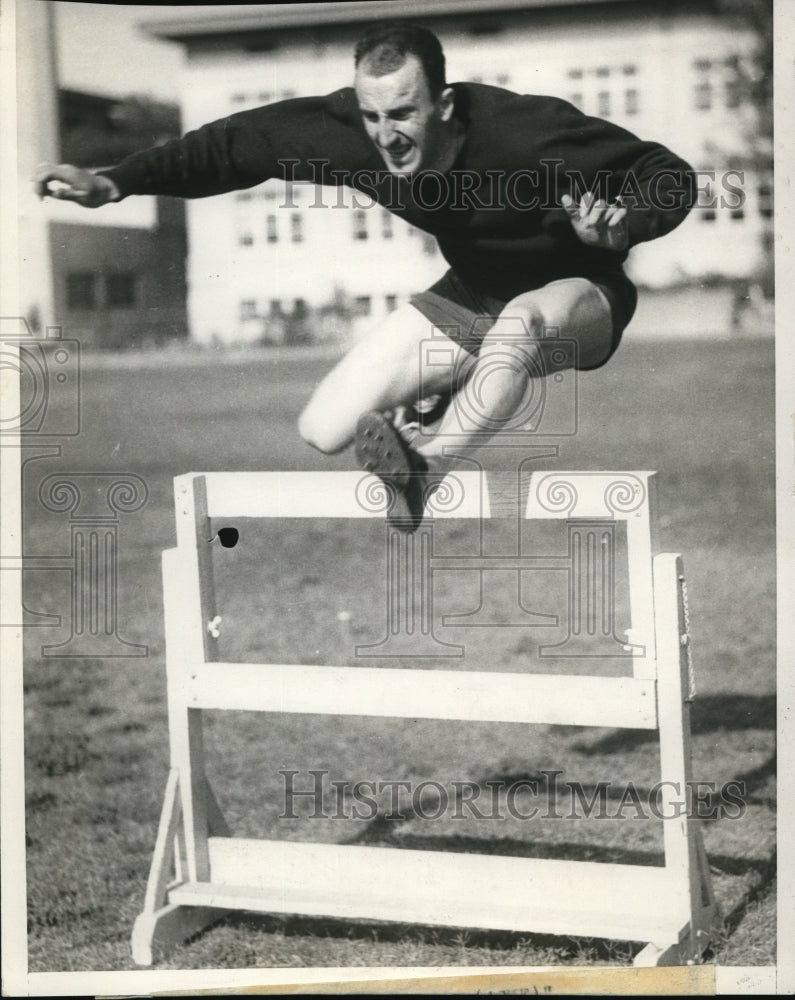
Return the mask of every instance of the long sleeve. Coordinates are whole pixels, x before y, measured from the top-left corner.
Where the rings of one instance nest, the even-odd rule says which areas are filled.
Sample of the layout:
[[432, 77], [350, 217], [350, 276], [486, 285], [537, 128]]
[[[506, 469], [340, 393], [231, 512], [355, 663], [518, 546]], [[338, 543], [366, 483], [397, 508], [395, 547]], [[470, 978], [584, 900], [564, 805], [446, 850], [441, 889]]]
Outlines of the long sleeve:
[[[171, 140], [160, 146], [132, 154], [115, 167], [99, 171], [114, 182], [122, 196], [150, 194], [197, 198], [252, 186], [268, 178], [271, 165], [270, 157], [262, 154], [255, 169], [245, 163], [245, 157], [241, 158], [239, 133], [232, 118], [225, 118], [203, 126], [177, 140]], [[243, 138], [243, 146], [249, 145], [249, 141]]]
[[[315, 181], [321, 176], [328, 183], [328, 171], [341, 157], [354, 168], [371, 153], [350, 92], [347, 88], [324, 97], [293, 99], [238, 113], [205, 125], [181, 138], [132, 155], [101, 173], [113, 180], [123, 197], [134, 194], [160, 194], [191, 198], [205, 197], [252, 186], [276, 177]], [[322, 169], [318, 164], [321, 159], [326, 163]]]
[[[555, 101], [557, 122], [537, 145], [539, 156], [550, 161], [562, 161], [562, 177], [569, 183], [568, 192], [578, 199], [587, 189], [612, 201], [620, 196], [628, 211], [630, 246], [655, 239], [668, 233], [682, 222], [694, 204], [697, 192], [695, 176], [689, 164], [659, 143], [642, 141], [625, 129], [600, 119], [586, 116], [564, 101]], [[547, 224], [563, 222], [563, 216], [556, 211]]]

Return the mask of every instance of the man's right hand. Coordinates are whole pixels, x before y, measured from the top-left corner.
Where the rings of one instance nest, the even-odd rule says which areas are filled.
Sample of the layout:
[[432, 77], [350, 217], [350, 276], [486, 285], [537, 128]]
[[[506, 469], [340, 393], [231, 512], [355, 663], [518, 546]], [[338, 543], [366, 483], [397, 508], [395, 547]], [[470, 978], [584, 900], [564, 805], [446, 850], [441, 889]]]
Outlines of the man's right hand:
[[85, 207], [96, 208], [111, 202], [120, 200], [120, 193], [112, 180], [85, 169], [66, 164], [57, 165], [43, 164], [37, 168], [34, 178], [34, 188], [40, 199], [48, 196], [63, 200], [73, 201]]

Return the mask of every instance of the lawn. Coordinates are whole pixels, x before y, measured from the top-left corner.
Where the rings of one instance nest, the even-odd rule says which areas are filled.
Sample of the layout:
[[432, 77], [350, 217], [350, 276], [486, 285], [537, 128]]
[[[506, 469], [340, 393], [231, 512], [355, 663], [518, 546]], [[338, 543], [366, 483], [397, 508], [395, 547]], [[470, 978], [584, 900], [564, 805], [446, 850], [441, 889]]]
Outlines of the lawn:
[[[69, 638], [70, 577], [61, 570], [27, 572], [25, 604], [30, 611], [63, 615], [61, 627], [29, 628], [26, 641], [25, 722], [30, 971], [132, 969], [128, 937], [141, 906], [168, 766], [160, 553], [174, 544], [172, 478], [185, 471], [354, 468], [350, 452], [327, 459], [301, 444], [294, 419], [329, 360], [275, 352], [189, 365], [175, 355], [143, 367], [83, 364], [80, 436], [63, 440], [62, 455], [29, 460], [24, 474], [26, 555], [64, 556], [70, 549], [68, 517], [42, 507], [38, 484], [51, 473], [134, 473], [147, 483], [147, 504], [118, 520], [118, 633], [126, 642], [146, 645], [148, 655], [113, 659], [42, 656], [41, 646]], [[775, 964], [775, 503], [772, 342], [634, 344], [629, 340], [606, 369], [579, 377], [579, 430], [543, 468], [658, 470], [661, 547], [685, 554], [698, 690], [692, 713], [694, 776], [707, 782], [744, 782], [744, 815], [703, 823], [703, 833], [726, 929], [709, 958], [723, 965]], [[210, 778], [234, 832], [241, 835], [659, 864], [661, 832], [656, 822], [603, 823], [580, 818], [540, 821], [428, 818], [409, 811], [401, 820], [358, 819], [282, 819], [283, 769], [325, 768], [337, 779], [471, 781], [517, 780], [552, 769], [575, 781], [653, 784], [659, 763], [655, 746], [642, 731], [352, 718], [209, 713], [206, 730]], [[383, 636], [383, 525], [238, 522], [240, 544], [215, 551], [227, 659], [276, 659], [297, 663], [351, 663], [351, 647]], [[627, 964], [638, 944], [425, 927], [237, 914], [157, 962], [159, 968]], [[442, 629], [437, 634], [466, 646], [466, 658], [438, 666], [517, 671], [533, 668], [536, 640], [527, 629]], [[469, 582], [449, 581], [440, 600], [460, 602], [452, 610], [466, 612], [477, 603]], [[524, 597], [543, 611], [554, 587], [543, 584]], [[446, 527], [445, 545], [463, 544], [467, 527]], [[566, 542], [551, 532], [531, 544], [558, 548]]]

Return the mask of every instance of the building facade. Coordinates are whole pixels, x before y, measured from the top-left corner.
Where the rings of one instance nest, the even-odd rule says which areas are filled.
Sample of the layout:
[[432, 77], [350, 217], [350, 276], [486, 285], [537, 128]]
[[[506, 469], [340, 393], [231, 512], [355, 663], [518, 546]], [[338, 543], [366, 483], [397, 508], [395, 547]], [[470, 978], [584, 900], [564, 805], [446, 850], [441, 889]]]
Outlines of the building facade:
[[78, 216], [73, 205], [53, 201], [47, 207], [53, 290], [54, 316], [87, 349], [134, 349], [160, 346], [172, 340], [184, 340], [188, 337], [185, 270], [186, 242], [184, 208], [180, 200], [165, 198], [142, 198], [107, 207], [85, 222], [85, 211]]
[[[182, 117], [185, 130], [247, 108], [291, 97], [327, 93], [352, 82], [352, 50], [364, 23], [383, 17], [408, 16], [437, 32], [447, 54], [448, 80], [485, 82], [523, 93], [548, 94], [569, 100], [586, 113], [609, 119], [643, 138], [662, 142], [701, 171], [701, 202], [681, 227], [665, 238], [632, 250], [627, 270], [638, 284], [652, 288], [724, 278], [747, 278], [760, 268], [771, 243], [772, 178], [746, 166], [747, 130], [753, 126], [753, 111], [744, 103], [740, 77], [755, 39], [719, 17], [707, 0], [611, 0], [607, 2], [536, 0], [429, 0], [421, 5], [409, 0], [375, 3], [283, 4], [179, 16], [145, 25], [152, 34], [184, 44], [187, 53], [182, 90]], [[310, 186], [270, 181], [256, 188], [188, 203], [189, 283], [188, 313], [192, 336], [199, 342], [279, 339], [283, 317], [341, 302], [356, 316], [378, 318], [441, 275], [446, 267], [433, 239], [385, 212], [344, 190], [318, 192]]]
[[132, 198], [96, 213], [53, 198], [36, 199], [30, 181], [41, 163], [72, 162], [89, 168], [110, 163], [145, 144], [161, 141], [179, 133], [178, 108], [142, 98], [118, 98], [58, 88], [54, 3], [20, 3], [16, 5], [17, 218], [8, 220], [9, 238], [18, 240], [17, 266], [4, 274], [4, 290], [34, 334], [42, 337], [50, 327], [61, 327], [65, 335], [78, 337], [84, 347], [129, 347], [187, 337], [184, 204], [178, 199]]
[[[187, 337], [186, 232], [184, 203], [180, 199], [147, 197], [107, 206], [100, 212], [87, 212], [67, 203], [47, 198], [39, 207], [47, 216], [54, 316], [87, 348], [122, 349], [152, 346]], [[60, 160], [89, 168], [115, 161], [155, 139], [161, 142], [179, 134], [178, 108], [140, 99], [119, 99], [65, 89], [58, 91]]]

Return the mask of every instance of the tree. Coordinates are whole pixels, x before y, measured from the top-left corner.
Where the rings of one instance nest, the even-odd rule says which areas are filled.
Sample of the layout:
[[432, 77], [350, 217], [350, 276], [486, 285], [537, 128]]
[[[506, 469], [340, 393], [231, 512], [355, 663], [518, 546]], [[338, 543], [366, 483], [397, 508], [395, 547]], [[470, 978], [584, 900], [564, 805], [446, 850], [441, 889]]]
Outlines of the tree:
[[[758, 185], [759, 195], [767, 200], [764, 217], [765, 221], [761, 243], [762, 261], [752, 278], [752, 283], [768, 299], [773, 297], [775, 261], [773, 232], [772, 181], [774, 162], [773, 62], [774, 32], [774, 0], [713, 0], [715, 10], [739, 30], [752, 33], [754, 40], [753, 47], [747, 55], [738, 59], [735, 66], [740, 121], [744, 147], [741, 152], [731, 151], [732, 166], [748, 171]], [[741, 295], [743, 306], [751, 301], [752, 288], [747, 288]]]
[[745, 58], [738, 60], [736, 68], [738, 85], [743, 106], [751, 112], [745, 132], [748, 145], [748, 164], [752, 169], [771, 171], [773, 164], [773, 66], [774, 18], [773, 0], [715, 0], [716, 10], [740, 30], [744, 29], [753, 33], [755, 42], [752, 52]]

